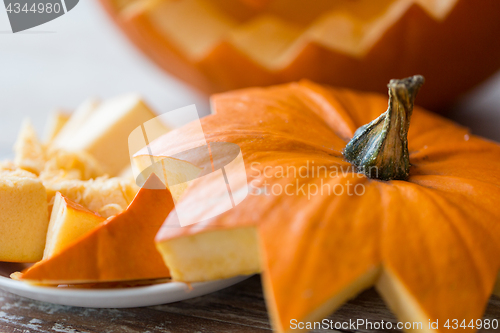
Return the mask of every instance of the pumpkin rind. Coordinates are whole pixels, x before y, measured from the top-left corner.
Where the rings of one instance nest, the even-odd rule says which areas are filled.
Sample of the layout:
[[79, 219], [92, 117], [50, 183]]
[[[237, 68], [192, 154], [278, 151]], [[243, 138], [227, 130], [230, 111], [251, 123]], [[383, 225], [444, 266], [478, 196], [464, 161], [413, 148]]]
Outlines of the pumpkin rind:
[[388, 86], [389, 90], [389, 103], [387, 111], [371, 122], [357, 129], [353, 137], [346, 146], [343, 152], [344, 157], [360, 172], [373, 179], [388, 180], [404, 180], [408, 178], [410, 165], [407, 138], [415, 97], [424, 81], [423, 77], [418, 75], [401, 80], [391, 80]]
[[500, 29], [498, 15], [500, 8], [498, 1], [450, 0], [346, 1], [347, 5], [337, 5], [344, 2], [318, 2], [313, 5], [302, 1], [268, 1], [256, 6], [253, 1], [226, 1], [196, 0], [130, 1], [131, 6], [122, 5], [116, 0], [100, 0], [118, 25], [139, 48], [165, 70], [202, 91], [210, 93], [252, 86], [264, 86], [306, 78], [322, 83], [368, 91], [385, 92], [383, 87], [393, 77], [406, 77], [419, 72], [428, 79], [427, 87], [419, 97], [419, 104], [434, 108], [444, 106], [492, 74], [500, 68], [500, 46], [496, 38]]
[[[319, 320], [362, 290], [374, 284], [401, 320], [423, 321], [425, 333], [428, 319], [436, 320], [481, 318], [487, 301], [492, 292], [500, 265], [500, 213], [497, 208], [500, 196], [500, 145], [471, 135], [466, 129], [417, 107], [413, 110], [412, 123], [408, 135], [411, 168], [408, 181], [386, 181], [372, 180], [354, 172], [342, 157], [342, 150], [358, 128], [376, 118], [387, 108], [387, 97], [324, 87], [307, 81], [263, 89], [254, 88], [217, 95], [212, 99], [214, 114], [201, 120], [207, 142], [232, 142], [239, 145], [244, 155], [249, 183], [261, 190], [264, 179], [271, 185], [291, 186], [293, 190], [304, 184], [362, 184], [366, 192], [358, 196], [324, 194], [272, 195], [251, 195], [235, 208], [214, 218], [184, 228], [175, 228], [175, 218], [171, 216], [156, 238], [159, 246], [166, 246], [186, 237], [195, 237], [202, 242], [204, 234], [254, 226], [258, 231], [265, 293], [274, 327], [281, 331], [288, 331], [290, 320], [306, 321]], [[312, 160], [317, 165], [337, 167], [348, 171], [333, 177], [279, 177], [277, 166], [311, 167]], [[182, 128], [153, 142], [156, 152], [161, 146], [165, 155], [181, 147], [190, 147], [189, 132], [183, 133]], [[211, 187], [210, 182], [196, 183], [187, 188], [179, 204], [185, 211], [201, 200], [199, 187]], [[266, 178], [262, 173], [265, 167], [274, 167]], [[218, 245], [207, 238], [206, 248]], [[211, 256], [206, 250], [202, 258], [210, 262]], [[210, 271], [205, 271], [204, 280], [209, 279]], [[242, 270], [231, 274], [247, 273]]]
[[[42, 260], [23, 272], [21, 279], [31, 283], [52, 285], [124, 281], [165, 278], [171, 275], [154, 245], [154, 237], [163, 222], [174, 207], [172, 196], [157, 177], [153, 174], [146, 183], [145, 188], [141, 188], [134, 199], [126, 210], [104, 222], [99, 226], [77, 240], [65, 249], [46, 260]], [[164, 189], [150, 189], [148, 188], [163, 188]]]

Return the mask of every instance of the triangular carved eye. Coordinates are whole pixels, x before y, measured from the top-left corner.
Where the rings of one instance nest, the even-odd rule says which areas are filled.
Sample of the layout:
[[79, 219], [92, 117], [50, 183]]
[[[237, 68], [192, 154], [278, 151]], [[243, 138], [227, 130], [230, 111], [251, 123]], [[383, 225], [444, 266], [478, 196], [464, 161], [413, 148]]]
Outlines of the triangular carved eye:
[[78, 4], [79, 0], [55, 0], [41, 1], [37, 3], [31, 0], [4, 0], [4, 3], [13, 33], [23, 31], [43, 24], [53, 20], [63, 15], [74, 8]]

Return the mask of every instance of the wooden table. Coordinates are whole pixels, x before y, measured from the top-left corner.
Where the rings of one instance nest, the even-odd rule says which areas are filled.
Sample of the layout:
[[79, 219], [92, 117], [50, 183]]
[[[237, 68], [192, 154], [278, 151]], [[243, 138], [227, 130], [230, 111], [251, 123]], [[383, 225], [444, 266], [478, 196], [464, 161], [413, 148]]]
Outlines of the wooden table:
[[[0, 331], [7, 333], [52, 332], [74, 333], [81, 332], [100, 333], [107, 332], [126, 333], [164, 332], [181, 333], [208, 332], [257, 333], [271, 331], [261, 287], [260, 276], [254, 276], [249, 279], [236, 285], [212, 294], [180, 302], [152, 307], [123, 309], [92, 309], [61, 306], [31, 300], [0, 291]], [[397, 323], [397, 319], [392, 315], [374, 289], [369, 289], [339, 309], [330, 319], [336, 322], [347, 322], [351, 320], [364, 319], [373, 322], [380, 321]], [[487, 308], [485, 318], [500, 319], [500, 298], [492, 297]], [[351, 330], [316, 330], [311, 332], [399, 332], [395, 330]], [[481, 333], [498, 332], [499, 330], [480, 330]]]

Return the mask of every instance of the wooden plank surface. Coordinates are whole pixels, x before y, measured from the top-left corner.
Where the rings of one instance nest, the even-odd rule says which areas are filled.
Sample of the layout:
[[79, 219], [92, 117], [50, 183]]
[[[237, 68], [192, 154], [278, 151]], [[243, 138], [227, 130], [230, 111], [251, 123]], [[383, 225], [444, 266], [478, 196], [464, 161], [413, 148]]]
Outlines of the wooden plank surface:
[[[100, 333], [124, 332], [129, 333], [162, 332], [182, 333], [201, 332], [211, 332], [258, 333], [271, 331], [263, 295], [259, 276], [255, 276], [239, 284], [212, 294], [180, 302], [151, 307], [123, 309], [90, 309], [55, 305], [31, 300], [5, 292], [0, 291], [0, 332], [11, 333], [52, 332], [75, 333], [79, 332]], [[346, 322], [364, 319], [373, 322], [388, 322], [397, 323], [397, 319], [392, 315], [374, 289], [369, 289], [340, 308], [336, 313], [328, 318], [334, 322]], [[485, 318], [500, 319], [500, 298], [492, 297], [486, 311]], [[398, 330], [371, 330], [366, 328], [358, 330], [347, 329], [335, 330], [315, 330], [312, 332], [398, 332]], [[480, 330], [479, 333], [496, 332], [500, 330]]]

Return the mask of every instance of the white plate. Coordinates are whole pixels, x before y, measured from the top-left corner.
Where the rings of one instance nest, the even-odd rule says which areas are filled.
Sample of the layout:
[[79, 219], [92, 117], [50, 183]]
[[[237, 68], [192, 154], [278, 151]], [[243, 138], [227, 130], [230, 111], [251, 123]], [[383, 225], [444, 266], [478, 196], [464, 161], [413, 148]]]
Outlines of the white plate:
[[249, 278], [249, 276], [238, 276], [233, 278], [208, 282], [196, 283], [191, 284], [191, 288], [186, 284], [178, 282], [169, 282], [158, 284], [144, 286], [108, 289], [87, 289], [63, 287], [48, 287], [34, 286], [18, 281], [13, 280], [9, 278], [11, 273], [22, 270], [25, 266], [18, 264], [4, 263], [0, 263], [0, 289], [22, 296], [32, 299], [56, 304], [81, 307], [104, 308], [120, 308], [150, 306], [175, 302], [192, 298], [211, 293], [230, 286]]

